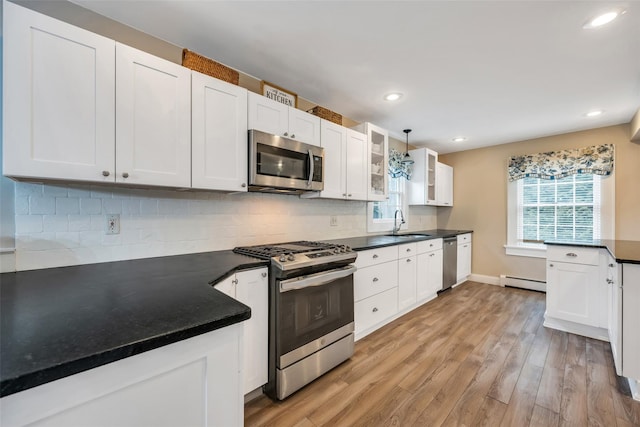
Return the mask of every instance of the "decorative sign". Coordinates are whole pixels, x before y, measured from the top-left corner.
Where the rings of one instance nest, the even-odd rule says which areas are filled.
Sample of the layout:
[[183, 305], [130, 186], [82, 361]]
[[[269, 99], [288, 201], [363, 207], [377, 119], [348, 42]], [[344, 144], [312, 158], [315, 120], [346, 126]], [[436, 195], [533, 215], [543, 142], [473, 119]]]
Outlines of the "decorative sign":
[[292, 107], [297, 107], [297, 94], [293, 93], [271, 83], [264, 81], [261, 82], [262, 92], [263, 96], [276, 101]]

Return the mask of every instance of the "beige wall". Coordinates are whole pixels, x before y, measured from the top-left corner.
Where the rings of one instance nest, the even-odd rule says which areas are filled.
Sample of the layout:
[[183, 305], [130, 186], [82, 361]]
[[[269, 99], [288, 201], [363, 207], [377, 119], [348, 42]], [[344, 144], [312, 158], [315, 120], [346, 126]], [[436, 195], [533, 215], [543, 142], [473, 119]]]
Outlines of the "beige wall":
[[454, 167], [454, 207], [450, 209], [441, 208], [438, 212], [438, 227], [452, 229], [474, 229], [472, 270], [474, 274], [493, 276], [504, 274], [533, 279], [545, 280], [545, 259], [540, 259], [505, 255], [504, 246], [507, 240], [507, 161], [510, 156], [609, 143], [615, 144], [616, 214], [616, 239], [640, 240], [640, 144], [629, 141], [630, 124], [621, 125], [554, 136], [443, 155], [438, 160]]

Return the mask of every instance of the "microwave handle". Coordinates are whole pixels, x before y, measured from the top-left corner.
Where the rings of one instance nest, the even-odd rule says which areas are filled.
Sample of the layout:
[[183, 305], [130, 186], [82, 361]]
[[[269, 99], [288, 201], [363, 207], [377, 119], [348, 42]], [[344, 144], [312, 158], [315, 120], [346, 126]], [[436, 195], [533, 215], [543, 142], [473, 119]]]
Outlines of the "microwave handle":
[[314, 163], [313, 154], [311, 150], [311, 149], [308, 150], [309, 162], [310, 167], [309, 170], [309, 176], [307, 186], [311, 187], [313, 179], [314, 173]]

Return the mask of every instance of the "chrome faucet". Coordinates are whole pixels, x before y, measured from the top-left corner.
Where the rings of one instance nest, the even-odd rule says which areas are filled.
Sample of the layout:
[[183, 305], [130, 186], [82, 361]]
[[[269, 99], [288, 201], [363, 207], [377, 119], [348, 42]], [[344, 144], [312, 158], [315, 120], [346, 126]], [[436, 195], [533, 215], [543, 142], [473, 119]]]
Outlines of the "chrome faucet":
[[[401, 209], [397, 209], [395, 212], [394, 217], [394, 224], [392, 232], [392, 234], [396, 235], [400, 229], [403, 223], [405, 225], [405, 221], [403, 213]], [[398, 213], [400, 213], [400, 223], [398, 226], [397, 221]]]

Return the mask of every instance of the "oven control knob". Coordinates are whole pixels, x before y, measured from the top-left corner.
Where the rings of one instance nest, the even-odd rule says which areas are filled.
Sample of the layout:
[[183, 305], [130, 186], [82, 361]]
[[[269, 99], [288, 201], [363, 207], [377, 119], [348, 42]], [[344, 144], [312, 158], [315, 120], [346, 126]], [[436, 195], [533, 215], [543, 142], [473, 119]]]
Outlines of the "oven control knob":
[[286, 262], [287, 260], [287, 259], [286, 255], [282, 254], [284, 255], [280, 255], [279, 260], [281, 262]]
[[293, 261], [295, 260], [295, 256], [294, 254], [290, 254], [287, 256], [287, 260], [289, 261]]

